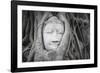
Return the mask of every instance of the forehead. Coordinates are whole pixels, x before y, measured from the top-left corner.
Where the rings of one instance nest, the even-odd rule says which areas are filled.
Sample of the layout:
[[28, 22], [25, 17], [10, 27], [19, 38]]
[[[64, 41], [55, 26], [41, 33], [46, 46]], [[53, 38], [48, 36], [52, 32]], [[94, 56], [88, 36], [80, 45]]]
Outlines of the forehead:
[[57, 23], [50, 23], [46, 24], [45, 28], [46, 30], [53, 29], [60, 29], [58, 30], [63, 29], [64, 29], [64, 28], [63, 24]]
[[57, 18], [59, 17], [53, 16], [49, 18], [45, 23], [45, 30], [56, 29], [63, 30], [64, 28], [63, 22], [59, 19]]

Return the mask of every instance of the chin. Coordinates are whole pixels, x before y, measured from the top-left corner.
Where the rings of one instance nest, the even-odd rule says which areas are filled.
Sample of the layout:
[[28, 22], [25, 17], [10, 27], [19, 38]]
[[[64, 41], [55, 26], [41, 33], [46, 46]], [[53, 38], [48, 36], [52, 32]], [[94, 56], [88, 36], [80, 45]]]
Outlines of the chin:
[[47, 50], [51, 51], [56, 51], [57, 49], [58, 48], [54, 48], [50, 49]]

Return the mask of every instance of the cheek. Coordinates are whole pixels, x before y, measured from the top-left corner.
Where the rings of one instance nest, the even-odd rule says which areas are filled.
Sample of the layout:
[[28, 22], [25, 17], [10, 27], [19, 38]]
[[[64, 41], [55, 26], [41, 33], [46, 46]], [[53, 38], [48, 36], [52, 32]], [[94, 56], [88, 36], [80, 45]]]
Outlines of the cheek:
[[55, 37], [59, 40], [61, 40], [63, 36], [63, 34], [59, 34]]
[[44, 44], [45, 44], [49, 43], [51, 39], [50, 37], [51, 37], [50, 33], [49, 35], [45, 33], [43, 34]]

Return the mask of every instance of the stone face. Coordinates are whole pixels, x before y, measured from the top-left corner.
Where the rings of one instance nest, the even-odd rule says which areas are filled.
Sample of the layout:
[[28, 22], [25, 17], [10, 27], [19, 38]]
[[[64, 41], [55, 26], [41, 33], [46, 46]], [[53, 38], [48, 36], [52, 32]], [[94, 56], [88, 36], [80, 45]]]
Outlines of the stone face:
[[62, 39], [64, 32], [64, 25], [62, 24], [61, 23], [60, 19], [59, 21], [57, 17], [54, 16], [52, 17], [47, 20], [43, 30], [43, 37], [44, 45], [46, 50], [56, 50], [60, 43]]

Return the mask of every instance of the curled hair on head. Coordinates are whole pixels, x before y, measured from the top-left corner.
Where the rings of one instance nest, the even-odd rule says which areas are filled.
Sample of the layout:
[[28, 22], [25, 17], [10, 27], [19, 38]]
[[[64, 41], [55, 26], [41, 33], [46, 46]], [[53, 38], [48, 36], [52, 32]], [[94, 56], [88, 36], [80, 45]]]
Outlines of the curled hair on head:
[[62, 24], [62, 21], [57, 18], [59, 17], [54, 16], [50, 17], [47, 21], [43, 22], [46, 24], [51, 23], [58, 24]]

